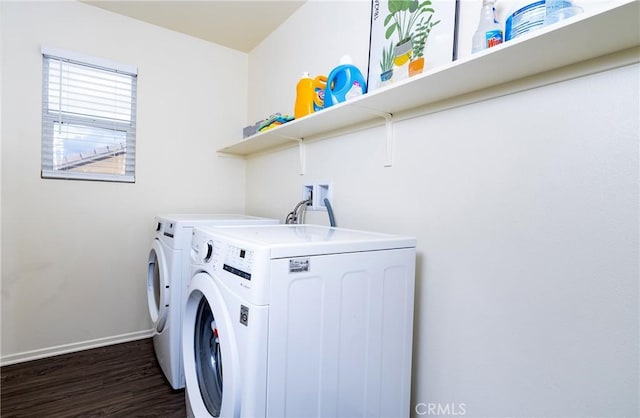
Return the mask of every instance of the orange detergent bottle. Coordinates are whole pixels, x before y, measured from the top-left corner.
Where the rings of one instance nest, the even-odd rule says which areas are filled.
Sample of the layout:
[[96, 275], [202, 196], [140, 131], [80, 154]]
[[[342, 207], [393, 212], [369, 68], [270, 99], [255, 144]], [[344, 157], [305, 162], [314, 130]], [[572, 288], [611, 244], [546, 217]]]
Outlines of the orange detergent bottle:
[[309, 73], [305, 72], [297, 84], [295, 105], [294, 110], [294, 115], [296, 119], [300, 118], [323, 108], [323, 99], [327, 78], [326, 76], [318, 76], [314, 79], [311, 78]]

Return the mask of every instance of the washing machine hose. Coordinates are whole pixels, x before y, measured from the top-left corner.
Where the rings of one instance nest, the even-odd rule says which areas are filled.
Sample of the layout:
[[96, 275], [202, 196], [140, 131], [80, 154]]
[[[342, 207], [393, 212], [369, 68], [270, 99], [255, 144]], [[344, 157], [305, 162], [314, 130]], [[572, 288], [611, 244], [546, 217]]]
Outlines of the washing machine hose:
[[332, 208], [332, 207], [328, 198], [325, 198], [324, 201], [325, 206], [327, 209], [327, 211], [329, 218], [331, 228], [336, 226], [334, 215]]

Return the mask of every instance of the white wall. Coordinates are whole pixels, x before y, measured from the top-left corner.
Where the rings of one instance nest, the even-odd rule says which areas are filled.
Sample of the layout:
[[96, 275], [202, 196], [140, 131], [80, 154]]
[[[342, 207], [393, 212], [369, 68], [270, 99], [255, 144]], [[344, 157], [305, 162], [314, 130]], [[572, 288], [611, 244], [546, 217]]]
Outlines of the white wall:
[[[240, 212], [244, 210], [245, 165], [243, 160], [216, 157], [215, 150], [241, 134], [247, 116], [247, 54], [239, 52], [107, 12], [78, 2], [1, 2], [2, 12], [2, 245], [2, 362], [146, 335], [151, 326], [146, 303], [146, 262], [156, 214], [164, 212]], [[41, 97], [41, 62], [40, 47], [44, 44], [138, 66], [138, 122], [135, 184], [50, 180], [40, 179]]]
[[[340, 226], [416, 235], [418, 242], [417, 284], [412, 407], [418, 403], [459, 406], [464, 403], [467, 416], [638, 416], [638, 367], [638, 183], [639, 101], [638, 64], [397, 123], [394, 167], [384, 168], [384, 132], [379, 127], [307, 145], [307, 175], [298, 176], [298, 152], [293, 148], [252, 158], [246, 164], [246, 211], [281, 218], [299, 201], [302, 182], [333, 180], [336, 217]], [[248, 56], [74, 2], [0, 2], [2, 49], [2, 300], [2, 359], [12, 359], [139, 335], [149, 328], [144, 277], [153, 216], [158, 212], [191, 211], [241, 211], [245, 205], [245, 166], [242, 161], [216, 157], [213, 151], [240, 135], [239, 127], [277, 111], [291, 113], [299, 73], [326, 74], [346, 52], [360, 68], [367, 68], [369, 1], [310, 2]], [[135, 65], [139, 68], [137, 183], [125, 184], [41, 180], [39, 174], [41, 61], [39, 50], [43, 43]], [[311, 222], [328, 223], [324, 212], [307, 216]]]
[[[393, 168], [384, 168], [385, 156], [384, 128], [369, 129], [306, 145], [306, 175], [299, 176], [298, 149], [292, 148], [250, 158], [247, 164], [247, 210], [281, 217], [300, 200], [302, 183], [330, 180], [334, 185], [333, 205], [338, 226], [414, 235], [418, 241], [412, 408], [421, 402], [470, 417], [538, 417], [639, 416], [639, 222], [639, 68], [637, 64], [422, 116], [395, 124], [396, 145]], [[353, 1], [330, 5], [325, 2], [307, 4], [250, 55], [250, 118], [292, 106], [299, 71], [327, 72], [344, 50], [361, 59], [368, 49], [368, 2]], [[334, 26], [328, 18], [320, 31], [309, 20], [324, 8], [333, 8]], [[268, 58], [277, 55], [285, 39], [294, 42], [289, 61]], [[308, 214], [307, 221], [327, 224], [326, 213]], [[264, 74], [274, 88], [258, 87]], [[353, 18], [349, 26], [340, 19]]]

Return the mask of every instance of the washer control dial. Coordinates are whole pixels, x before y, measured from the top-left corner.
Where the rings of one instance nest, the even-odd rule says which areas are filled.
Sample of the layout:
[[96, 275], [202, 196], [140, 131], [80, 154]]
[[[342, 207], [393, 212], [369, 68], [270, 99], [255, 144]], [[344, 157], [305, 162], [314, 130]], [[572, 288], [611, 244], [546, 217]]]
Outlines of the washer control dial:
[[203, 247], [201, 250], [201, 255], [203, 262], [208, 263], [211, 259], [213, 255], [213, 253], [214, 245], [212, 241], [206, 241], [208, 242], [204, 243]]

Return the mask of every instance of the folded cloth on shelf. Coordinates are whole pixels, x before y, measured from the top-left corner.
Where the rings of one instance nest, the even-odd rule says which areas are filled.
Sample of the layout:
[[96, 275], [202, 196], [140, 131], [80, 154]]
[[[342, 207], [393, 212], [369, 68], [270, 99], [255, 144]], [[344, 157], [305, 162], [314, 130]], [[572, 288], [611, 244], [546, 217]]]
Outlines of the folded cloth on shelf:
[[252, 125], [247, 126], [243, 128], [243, 138], [246, 138], [253, 135], [257, 133], [261, 122], [257, 122]]
[[283, 115], [280, 113], [276, 113], [271, 115], [266, 119], [259, 124], [258, 129], [259, 132], [274, 128], [278, 126], [288, 122], [294, 119], [294, 117], [290, 115]]

